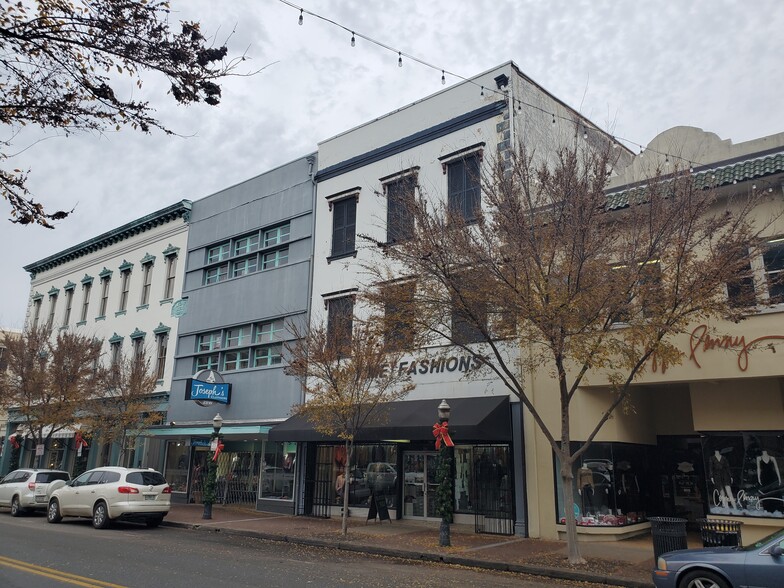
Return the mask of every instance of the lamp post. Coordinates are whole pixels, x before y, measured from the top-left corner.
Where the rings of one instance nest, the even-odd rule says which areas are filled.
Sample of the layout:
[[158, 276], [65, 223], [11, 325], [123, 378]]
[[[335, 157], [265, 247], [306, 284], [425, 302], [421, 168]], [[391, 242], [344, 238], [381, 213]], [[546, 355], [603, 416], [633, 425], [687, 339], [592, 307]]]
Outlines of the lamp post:
[[217, 459], [223, 447], [221, 442], [220, 431], [223, 423], [223, 419], [218, 412], [212, 420], [213, 428], [213, 432], [211, 436], [211, 440], [210, 449], [214, 452], [208, 464], [208, 470], [207, 479], [205, 483], [203, 503], [204, 504], [203, 519], [212, 519], [212, 507], [215, 500], [217, 465]]
[[452, 460], [454, 448], [448, 429], [451, 410], [446, 400], [442, 400], [438, 408], [438, 422], [434, 429], [434, 434], [436, 438], [436, 448], [440, 450], [439, 462], [437, 470], [437, 475], [439, 484], [437, 491], [437, 508], [441, 518], [439, 533], [439, 545], [443, 547], [451, 545], [450, 526], [453, 516], [453, 506], [454, 502]]

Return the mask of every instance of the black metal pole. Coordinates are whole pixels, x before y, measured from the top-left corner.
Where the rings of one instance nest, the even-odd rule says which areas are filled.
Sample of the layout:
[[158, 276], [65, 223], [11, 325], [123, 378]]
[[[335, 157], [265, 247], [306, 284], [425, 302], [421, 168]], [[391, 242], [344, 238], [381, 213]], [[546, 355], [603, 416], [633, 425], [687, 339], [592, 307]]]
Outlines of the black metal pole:
[[[212, 456], [208, 456], [208, 467], [207, 478], [205, 484], [203, 496], [203, 503], [204, 507], [202, 519], [212, 519], [212, 507], [215, 500], [216, 481], [217, 469], [217, 460], [214, 459], [214, 451]], [[211, 438], [211, 446], [220, 444], [219, 431], [213, 431]]]

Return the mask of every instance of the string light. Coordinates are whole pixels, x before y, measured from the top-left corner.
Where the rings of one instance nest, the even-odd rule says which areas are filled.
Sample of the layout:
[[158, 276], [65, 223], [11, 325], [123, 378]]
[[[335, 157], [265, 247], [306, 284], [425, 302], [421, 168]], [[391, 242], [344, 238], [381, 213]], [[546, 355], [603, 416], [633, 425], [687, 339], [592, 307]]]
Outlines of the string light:
[[[522, 111], [523, 104], [542, 113], [552, 115], [552, 123], [556, 124], [556, 118], [560, 118], [566, 121], [573, 122], [572, 118], [551, 113], [535, 104], [525, 102], [519, 99], [512, 98], [512, 102], [516, 101], [518, 111]], [[360, 33], [360, 37], [373, 44], [386, 50], [398, 53], [398, 66], [402, 68], [402, 51]], [[329, 23], [351, 33], [351, 46], [354, 47], [356, 43], [356, 36], [354, 31], [335, 21], [316, 13], [308, 11], [309, 15]], [[689, 171], [693, 174], [695, 163], [677, 155], [672, 155], [648, 147], [650, 151], [661, 156], [665, 156], [665, 164], [669, 166], [669, 157], [689, 163]], [[441, 84], [446, 85], [445, 69], [413, 56], [407, 54], [408, 59], [435, 70], [441, 69]], [[640, 149], [639, 157], [644, 157], [644, 149], [643, 145], [622, 137], [612, 135], [606, 134], [616, 146], [620, 146], [620, 140], [632, 145], [638, 145]], [[298, 25], [304, 25], [304, 8], [297, 5], [290, 0], [279, 0], [280, 2], [300, 11]], [[464, 82], [479, 85], [476, 81], [450, 71], [451, 75]], [[491, 93], [501, 95], [506, 99], [507, 93], [488, 88]], [[583, 124], [583, 138], [588, 139], [587, 125]], [[480, 95], [484, 96], [484, 86], [481, 86]], [[711, 179], [716, 180], [715, 173]], [[732, 182], [737, 185], [737, 179]], [[772, 187], [767, 190], [772, 193]]]
[[481, 86], [481, 89], [480, 96], [484, 96], [484, 86]]

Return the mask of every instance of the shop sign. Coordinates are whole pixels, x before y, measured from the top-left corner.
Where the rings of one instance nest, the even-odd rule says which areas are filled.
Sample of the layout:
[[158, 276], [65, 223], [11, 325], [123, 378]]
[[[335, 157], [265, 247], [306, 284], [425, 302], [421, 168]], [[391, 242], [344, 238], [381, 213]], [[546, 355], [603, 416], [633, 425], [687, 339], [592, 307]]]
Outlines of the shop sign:
[[[736, 352], [738, 369], [742, 372], [748, 371], [751, 349], [765, 341], [784, 341], [784, 335], [768, 335], [759, 337], [747, 342], [745, 335], [711, 335], [708, 325], [702, 324], [693, 329], [689, 337], [689, 350], [688, 360], [694, 363], [698, 369], [702, 367], [700, 361], [702, 355], [712, 351], [726, 351], [731, 350]], [[655, 353], [652, 357], [652, 371], [666, 373], [668, 365], [662, 362]]]
[[211, 406], [216, 403], [229, 405], [231, 398], [231, 384], [223, 382], [222, 376], [217, 372], [213, 370], [202, 370], [195, 374], [193, 378], [189, 378], [186, 382], [186, 389], [185, 400], [193, 400], [199, 405], [205, 407]]
[[208, 438], [192, 438], [191, 442], [191, 446], [194, 447], [209, 447], [210, 445], [210, 439]]

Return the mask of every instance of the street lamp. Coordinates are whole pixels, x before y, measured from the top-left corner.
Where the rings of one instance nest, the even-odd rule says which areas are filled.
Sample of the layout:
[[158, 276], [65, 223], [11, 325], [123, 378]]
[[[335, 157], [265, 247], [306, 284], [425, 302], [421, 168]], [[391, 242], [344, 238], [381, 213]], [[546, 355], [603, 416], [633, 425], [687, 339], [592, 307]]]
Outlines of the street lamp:
[[221, 442], [220, 431], [224, 420], [218, 412], [212, 420], [213, 428], [213, 432], [211, 436], [211, 440], [210, 449], [214, 452], [212, 457], [208, 463], [208, 473], [205, 485], [203, 503], [204, 504], [203, 519], [212, 519], [212, 507], [216, 497], [217, 459], [223, 447]]
[[454, 446], [448, 428], [451, 411], [450, 405], [443, 399], [438, 408], [438, 422], [434, 427], [434, 435], [436, 439], [436, 449], [440, 450], [440, 457], [437, 470], [438, 485], [437, 494], [437, 508], [441, 518], [439, 533], [439, 545], [443, 547], [451, 545], [450, 532], [450, 525], [452, 521], [454, 499], [452, 461]]

